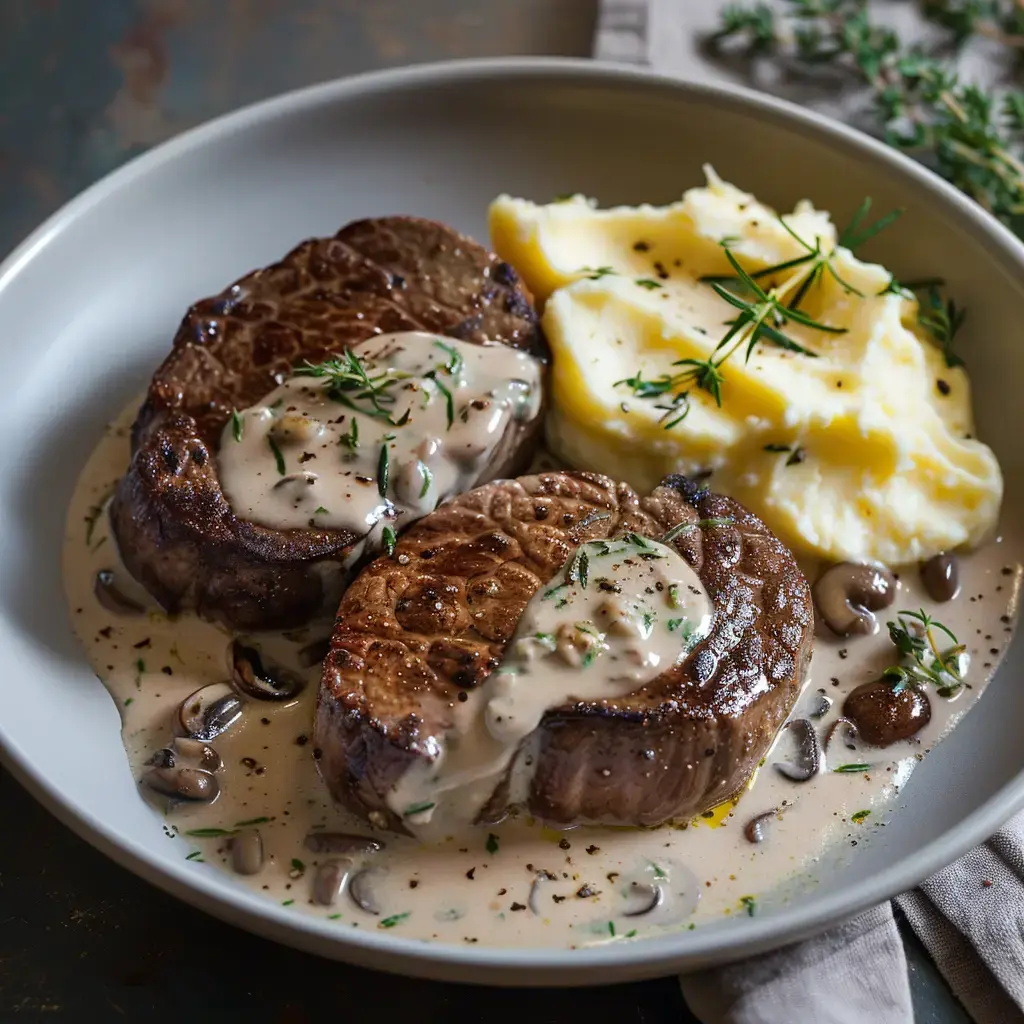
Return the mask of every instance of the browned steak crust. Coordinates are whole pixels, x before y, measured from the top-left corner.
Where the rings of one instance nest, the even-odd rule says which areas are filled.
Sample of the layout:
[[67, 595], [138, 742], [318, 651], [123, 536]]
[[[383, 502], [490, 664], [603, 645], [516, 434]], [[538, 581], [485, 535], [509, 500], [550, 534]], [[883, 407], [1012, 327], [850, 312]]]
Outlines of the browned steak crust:
[[[712, 632], [685, 660], [624, 699], [553, 707], [542, 720], [538, 760], [528, 802], [529, 812], [554, 825], [594, 822], [648, 826], [697, 814], [734, 795], [749, 778], [794, 704], [809, 663], [813, 629], [810, 590], [792, 556], [759, 519], [730, 498], [701, 490], [681, 477], [670, 477], [648, 497], [640, 498], [629, 488], [597, 474], [554, 472], [486, 485], [457, 498], [414, 525], [400, 540], [395, 558], [377, 558], [353, 582], [341, 603], [330, 653], [325, 661], [315, 729], [321, 774], [336, 799], [364, 815], [379, 811], [394, 829], [402, 826], [385, 804], [386, 795], [413, 758], [425, 756], [432, 739], [444, 736], [460, 689], [478, 686], [497, 665], [530, 597], [557, 573], [576, 544], [633, 532], [656, 538], [678, 523], [729, 517], [735, 524], [690, 531], [674, 542], [707, 587], [716, 612]], [[596, 508], [610, 511], [611, 517], [580, 529], [577, 524]]]
[[541, 355], [545, 347], [531, 302], [512, 268], [471, 240], [440, 224], [411, 217], [385, 217], [352, 223], [330, 238], [305, 241], [278, 263], [247, 275], [218, 295], [194, 304], [178, 329], [171, 352], [155, 374], [133, 428], [133, 458], [116, 491], [110, 514], [125, 565], [169, 612], [188, 608], [238, 629], [290, 628], [301, 624], [337, 598], [342, 576], [339, 568], [358, 536], [342, 530], [272, 530], [236, 518], [221, 491], [214, 457], [221, 431], [233, 409], [249, 407], [274, 389], [296, 363], [321, 360], [378, 333], [423, 329], [473, 342], [495, 341]]

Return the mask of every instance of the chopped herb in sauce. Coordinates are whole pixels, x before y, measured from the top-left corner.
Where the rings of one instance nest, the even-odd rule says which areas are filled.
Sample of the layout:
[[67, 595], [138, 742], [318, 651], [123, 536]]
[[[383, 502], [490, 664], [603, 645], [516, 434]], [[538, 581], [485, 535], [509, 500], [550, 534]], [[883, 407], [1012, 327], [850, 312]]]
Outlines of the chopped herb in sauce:
[[498, 852], [499, 848], [499, 837], [493, 833], [489, 833], [486, 841], [485, 848], [489, 854], [494, 854]]
[[873, 765], [866, 763], [848, 763], [833, 768], [832, 771], [836, 773], [855, 773], [864, 772], [870, 770]]
[[379, 922], [378, 928], [390, 929], [411, 916], [411, 912], [403, 912], [385, 918]]
[[632, 929], [626, 933], [624, 937], [629, 938], [635, 937], [637, 934], [637, 929]]
[[286, 474], [286, 464], [285, 459], [276, 441], [273, 436], [268, 434], [267, 437], [268, 444], [273, 455], [278, 473], [282, 476]]
[[236, 823], [235, 828], [239, 828], [267, 823], [273, 820], [273, 818], [264, 816], [254, 818], [241, 821]]
[[397, 540], [395, 531], [391, 526], [385, 525], [382, 530], [382, 541], [385, 552], [389, 556], [393, 556], [395, 549]]
[[339, 913], [333, 913], [335, 914], [328, 915], [327, 918], [329, 920], [338, 920], [343, 916]]
[[756, 904], [756, 898], [753, 896], [747, 895], [740, 897], [739, 901], [746, 910], [747, 914], [751, 917], [755, 916]]
[[207, 838], [226, 837], [236, 835], [237, 829], [227, 829], [211, 827], [212, 828], [202, 828], [186, 831], [184, 835], [199, 838]]
[[661, 283], [655, 280], [647, 278], [637, 279], [635, 283], [639, 286], [649, 290], [658, 289], [664, 287]]
[[678, 583], [673, 583], [668, 586], [667, 592], [669, 605], [673, 608], [680, 608], [682, 604], [680, 592], [680, 587]]
[[423, 480], [419, 496], [422, 500], [428, 493], [433, 480], [433, 474], [429, 467], [424, 462], [419, 462], [420, 472]]
[[449, 358], [444, 368], [449, 375], [454, 375], [460, 372], [463, 368], [464, 363], [463, 358], [459, 352], [453, 347], [437, 339], [434, 344], [448, 354]]
[[282, 901], [282, 906], [290, 906], [295, 903], [295, 899], [289, 899]]
[[377, 484], [379, 493], [381, 497], [386, 497], [390, 471], [390, 461], [387, 442], [381, 445], [378, 462]]
[[616, 934], [615, 926], [613, 921], [609, 921], [607, 926], [609, 934], [614, 938]]
[[314, 511], [314, 515], [325, 515], [329, 514], [328, 510], [322, 505], [317, 507]]
[[243, 437], [244, 419], [237, 409], [233, 409], [231, 415], [232, 434], [235, 442], [241, 442]]
[[454, 421], [454, 401], [452, 393], [444, 383], [438, 378], [436, 370], [431, 370], [424, 376], [433, 382], [444, 397], [446, 402], [447, 427], [450, 431]]
[[567, 577], [569, 583], [578, 583], [585, 589], [588, 583], [589, 557], [584, 547], [579, 547], [575, 553], [569, 565]]
[[188, 854], [185, 859], [188, 861], [195, 861], [204, 862], [201, 858], [202, 855], [200, 850], [195, 850]]
[[655, 862], [649, 862], [653, 870], [654, 876], [657, 879], [664, 879], [668, 877], [666, 872]]
[[851, 815], [851, 821], [858, 824], [862, 822], [871, 814], [871, 810], [860, 810]]
[[580, 272], [585, 274], [591, 280], [596, 280], [606, 276], [613, 275], [617, 272], [611, 266], [603, 266], [595, 268], [585, 266], [580, 268]]
[[403, 811], [403, 817], [411, 817], [425, 812], [434, 808], [437, 804], [431, 800], [427, 802], [422, 802], [411, 805]]
[[[293, 371], [296, 376], [305, 376], [328, 379], [326, 393], [329, 398], [366, 415], [384, 419], [388, 422], [394, 424], [389, 406], [394, 405], [395, 399], [389, 390], [393, 384], [408, 375], [403, 373], [393, 373], [386, 371], [372, 376], [368, 374], [361, 361], [351, 350], [347, 350], [342, 357], [315, 364], [307, 362]], [[368, 408], [357, 403], [369, 401]]]
[[348, 433], [342, 436], [339, 443], [347, 447], [350, 451], [354, 451], [358, 448], [359, 442], [358, 422], [354, 415], [351, 419]]

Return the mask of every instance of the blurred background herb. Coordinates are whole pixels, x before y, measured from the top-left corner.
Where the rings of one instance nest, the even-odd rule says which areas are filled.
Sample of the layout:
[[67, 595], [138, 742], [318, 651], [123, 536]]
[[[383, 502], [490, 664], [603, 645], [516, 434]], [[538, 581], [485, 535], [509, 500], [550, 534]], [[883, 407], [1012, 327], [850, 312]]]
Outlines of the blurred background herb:
[[1024, 0], [920, 0], [921, 14], [941, 35], [935, 46], [907, 45], [894, 29], [877, 21], [866, 0], [782, 0], [778, 3], [731, 4], [723, 10], [719, 27], [709, 41], [714, 53], [753, 60], [768, 59], [808, 73], [824, 68], [847, 76], [869, 89], [873, 124], [885, 141], [920, 160], [984, 206], [1019, 235], [1024, 236], [1024, 91], [1013, 88], [996, 92], [961, 79], [955, 67], [956, 52], [975, 36], [1024, 56]]

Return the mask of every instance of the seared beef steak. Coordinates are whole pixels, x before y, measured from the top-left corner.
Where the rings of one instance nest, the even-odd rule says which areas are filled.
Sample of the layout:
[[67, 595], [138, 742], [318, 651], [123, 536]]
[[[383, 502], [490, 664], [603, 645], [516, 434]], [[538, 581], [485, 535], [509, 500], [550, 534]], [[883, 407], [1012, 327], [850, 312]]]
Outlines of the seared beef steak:
[[[628, 487], [596, 474], [552, 472], [481, 486], [418, 521], [401, 539], [394, 557], [379, 557], [354, 580], [341, 604], [324, 671], [315, 728], [320, 770], [334, 797], [359, 813], [403, 827], [386, 803], [387, 794], [414, 759], [425, 757], [449, 729], [460, 690], [477, 687], [497, 665], [524, 609], [537, 589], [552, 579], [577, 544], [633, 532], [656, 539], [678, 523], [726, 518], [734, 524], [685, 531], [674, 543], [697, 572], [714, 604], [713, 630], [686, 659], [623, 699], [554, 707], [543, 716], [528, 811], [554, 825], [594, 822], [647, 826], [700, 813], [737, 793], [749, 778], [794, 704], [809, 662], [813, 629], [810, 590], [791, 554], [754, 515], [729, 498], [700, 489], [682, 477], [670, 477], [648, 497], [640, 498]], [[498, 792], [487, 811], [500, 813], [503, 795]], [[597, 509], [611, 513], [605, 520], [585, 519]]]
[[[346, 554], [359, 537], [345, 530], [274, 530], [235, 517], [218, 483], [215, 455], [220, 435], [233, 409], [245, 409], [272, 391], [297, 363], [322, 360], [376, 334], [420, 329], [474, 342], [497, 341], [539, 355], [545, 349], [534, 310], [514, 271], [473, 241], [440, 224], [410, 217], [387, 217], [352, 223], [332, 238], [306, 241], [277, 264], [251, 273], [215, 297], [197, 302], [184, 317], [171, 352], [154, 376], [134, 426], [132, 462], [117, 489], [110, 511], [124, 564], [169, 612], [187, 608], [238, 629], [290, 628], [302, 624], [336, 598]], [[522, 436], [502, 465], [493, 467], [495, 475], [521, 470], [530, 457]]]

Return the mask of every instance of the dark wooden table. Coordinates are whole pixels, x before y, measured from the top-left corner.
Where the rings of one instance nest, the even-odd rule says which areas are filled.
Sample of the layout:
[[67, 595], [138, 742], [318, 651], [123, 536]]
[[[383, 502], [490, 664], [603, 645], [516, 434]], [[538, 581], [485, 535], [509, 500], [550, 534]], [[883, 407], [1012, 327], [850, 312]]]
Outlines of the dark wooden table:
[[[588, 55], [595, 25], [596, 0], [0, 0], [0, 256], [68, 198], [133, 155], [219, 113], [287, 89], [377, 67], [464, 56], [515, 54]], [[173, 900], [111, 863], [59, 824], [0, 768], [0, 1021], [45, 1020], [170, 1022], [210, 1020], [290, 1024], [331, 1019], [490, 1022], [521, 1018], [533, 1024], [691, 1022], [675, 979], [576, 991], [492, 990], [392, 978], [298, 953], [240, 932]], [[965, 1020], [916, 944], [908, 940], [918, 1021], [951, 1024]]]

